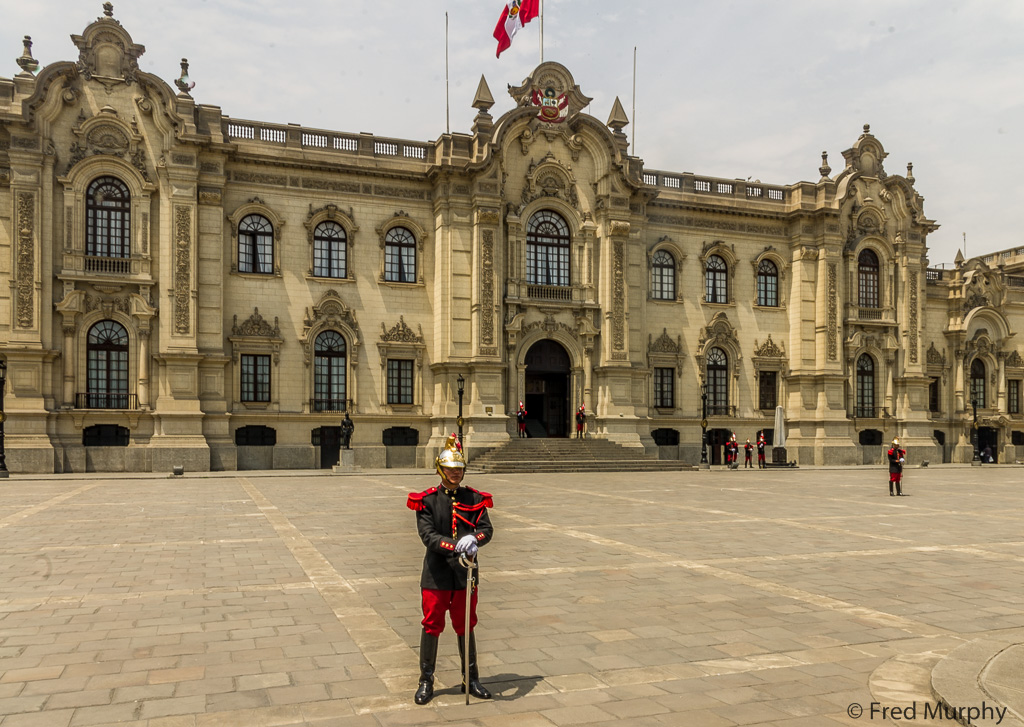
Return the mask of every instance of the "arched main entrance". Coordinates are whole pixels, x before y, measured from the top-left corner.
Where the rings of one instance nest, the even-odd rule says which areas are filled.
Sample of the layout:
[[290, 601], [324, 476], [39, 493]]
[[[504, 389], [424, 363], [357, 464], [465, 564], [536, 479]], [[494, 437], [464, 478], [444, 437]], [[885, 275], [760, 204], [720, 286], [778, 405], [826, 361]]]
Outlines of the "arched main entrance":
[[543, 340], [534, 344], [528, 351], [525, 358], [525, 406], [527, 410], [527, 430], [530, 436], [567, 437], [569, 430], [569, 395], [570, 357], [561, 345], [551, 340]]

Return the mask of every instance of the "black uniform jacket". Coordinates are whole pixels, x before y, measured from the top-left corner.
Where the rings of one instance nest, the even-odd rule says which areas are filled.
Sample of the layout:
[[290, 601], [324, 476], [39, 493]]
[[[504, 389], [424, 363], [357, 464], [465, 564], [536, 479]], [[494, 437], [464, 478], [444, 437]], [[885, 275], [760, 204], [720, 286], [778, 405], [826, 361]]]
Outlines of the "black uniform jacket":
[[467, 570], [458, 562], [455, 547], [459, 539], [468, 534], [474, 534], [478, 546], [483, 546], [491, 540], [494, 532], [486, 509], [493, 506], [492, 495], [462, 486], [453, 491], [441, 486], [418, 493], [409, 493], [407, 506], [417, 512], [417, 529], [426, 548], [420, 585], [423, 589], [448, 590], [465, 590]]
[[902, 458], [905, 458], [905, 450], [897, 448], [891, 448], [888, 450], [889, 470], [890, 474], [895, 473], [901, 473], [903, 470], [903, 464], [898, 461]]

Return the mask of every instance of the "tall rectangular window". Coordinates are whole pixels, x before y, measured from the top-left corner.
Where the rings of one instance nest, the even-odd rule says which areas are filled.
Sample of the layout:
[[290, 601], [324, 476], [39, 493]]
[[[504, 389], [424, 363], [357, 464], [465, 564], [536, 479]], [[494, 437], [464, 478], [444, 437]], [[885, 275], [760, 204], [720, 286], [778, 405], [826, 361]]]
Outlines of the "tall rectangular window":
[[654, 368], [654, 406], [657, 408], [674, 408], [674, 376], [675, 370], [672, 368]]
[[937, 378], [932, 378], [929, 387], [929, 412], [934, 413], [938, 413], [941, 411], [940, 402], [940, 380]]
[[777, 391], [777, 371], [760, 371], [758, 376], [759, 408], [762, 410], [774, 410], [778, 404]]
[[270, 402], [270, 355], [241, 355], [241, 373], [240, 377], [241, 391], [241, 401], [246, 402]]
[[1008, 409], [1008, 413], [1013, 414], [1020, 414], [1020, 388], [1021, 380], [1012, 379], [1008, 381], [1008, 396], [1007, 401]]
[[409, 405], [413, 404], [413, 360], [389, 359], [387, 363], [387, 404]]

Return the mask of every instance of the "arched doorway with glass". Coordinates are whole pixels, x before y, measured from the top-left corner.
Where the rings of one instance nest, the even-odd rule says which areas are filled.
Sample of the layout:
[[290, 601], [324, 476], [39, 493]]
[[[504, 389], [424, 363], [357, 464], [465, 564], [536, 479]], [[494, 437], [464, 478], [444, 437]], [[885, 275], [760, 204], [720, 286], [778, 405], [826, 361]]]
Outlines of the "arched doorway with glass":
[[570, 356], [563, 346], [552, 340], [541, 340], [530, 347], [525, 356], [524, 404], [527, 411], [527, 431], [529, 436], [550, 437], [567, 437], [569, 429]]

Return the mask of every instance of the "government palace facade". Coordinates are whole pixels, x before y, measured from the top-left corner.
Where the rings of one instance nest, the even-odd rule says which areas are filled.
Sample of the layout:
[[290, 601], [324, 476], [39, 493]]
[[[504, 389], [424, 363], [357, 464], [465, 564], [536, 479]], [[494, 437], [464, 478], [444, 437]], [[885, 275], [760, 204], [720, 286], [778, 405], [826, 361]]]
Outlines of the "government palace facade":
[[497, 119], [488, 114], [495, 101], [481, 77], [471, 130], [423, 142], [236, 119], [191, 98], [186, 65], [173, 85], [138, 68], [144, 47], [135, 43], [107, 4], [105, 14], [72, 38], [78, 59], [37, 68], [28, 39], [15, 78], [0, 78], [0, 356], [7, 364], [5, 443], [12, 473], [320, 468], [338, 462], [340, 423], [350, 414], [356, 467], [427, 466], [447, 433], [458, 430], [460, 405], [468, 455], [504, 444], [515, 436], [515, 412], [523, 401], [531, 436], [568, 437], [577, 408], [585, 406], [587, 433], [647, 455], [699, 461], [704, 392], [712, 461], [719, 461], [725, 436], [773, 438], [777, 406], [784, 414], [787, 457], [806, 465], [878, 463], [890, 438], [900, 436], [913, 462], [972, 460], [972, 436], [1001, 463], [1022, 455], [1024, 361], [1014, 331], [1024, 328], [1024, 247], [930, 268], [926, 238], [939, 226], [927, 216], [911, 170], [889, 170], [884, 145], [865, 126], [834, 170], [823, 153], [815, 182], [772, 184], [656, 170], [629, 152], [626, 115], [617, 99], [605, 123], [586, 112], [590, 100], [564, 66], [546, 61], [510, 92], [516, 106]]

